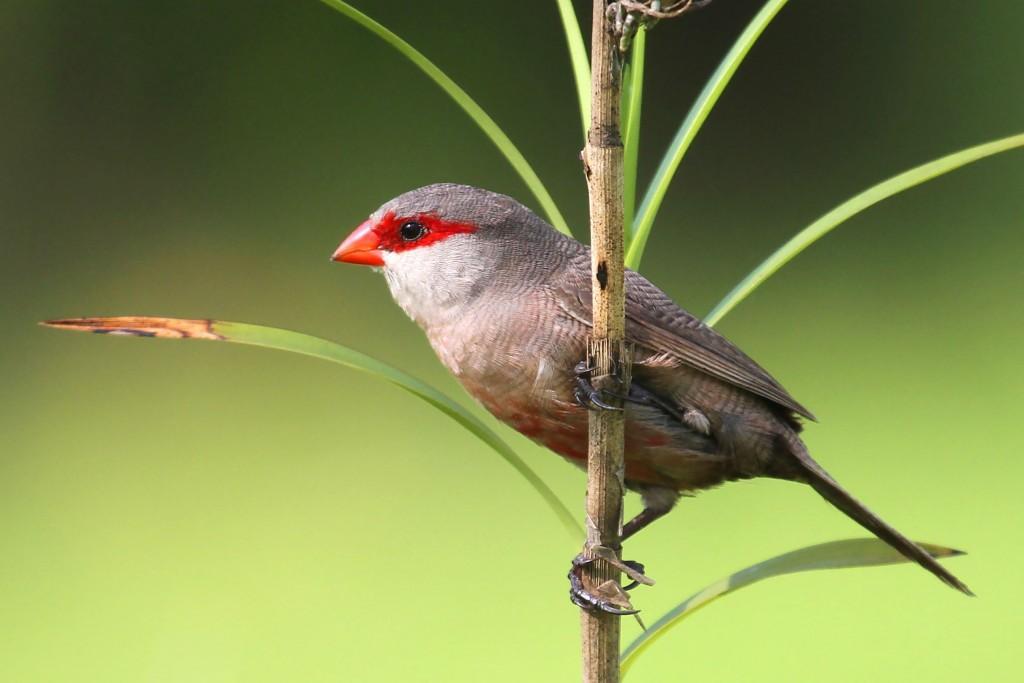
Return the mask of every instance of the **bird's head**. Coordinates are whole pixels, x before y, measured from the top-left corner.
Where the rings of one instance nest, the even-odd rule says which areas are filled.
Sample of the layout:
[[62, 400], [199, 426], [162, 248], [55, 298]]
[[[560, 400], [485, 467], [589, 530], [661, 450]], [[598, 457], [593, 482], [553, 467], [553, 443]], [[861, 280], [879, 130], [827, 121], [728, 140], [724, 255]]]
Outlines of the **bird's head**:
[[536, 273], [550, 272], [570, 250], [553, 248], [566, 239], [519, 202], [509, 197], [470, 186], [454, 184], [435, 184], [407, 192], [385, 203], [345, 239], [331, 257], [334, 261], [382, 267], [394, 298], [411, 317], [425, 326], [438, 321], [439, 316], [458, 315], [463, 307], [489, 293], [503, 290], [501, 283], [527, 282]]

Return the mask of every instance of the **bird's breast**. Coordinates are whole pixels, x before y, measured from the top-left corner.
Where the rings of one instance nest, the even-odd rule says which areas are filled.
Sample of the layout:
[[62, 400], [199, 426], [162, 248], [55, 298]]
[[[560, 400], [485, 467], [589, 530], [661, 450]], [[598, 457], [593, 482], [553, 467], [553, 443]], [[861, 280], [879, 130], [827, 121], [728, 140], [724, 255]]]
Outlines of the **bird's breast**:
[[[517, 431], [580, 466], [586, 467], [589, 412], [575, 401], [576, 376], [573, 369], [585, 356], [588, 330], [577, 321], [545, 315], [545, 310], [535, 305], [512, 308], [506, 305], [477, 310], [444, 324], [429, 327], [426, 332], [438, 356], [471, 395], [493, 415]], [[626, 409], [626, 479], [629, 486], [656, 485], [683, 491], [714, 486], [730, 476], [728, 460], [722, 456], [713, 438], [695, 431], [658, 407], [630, 405]]]

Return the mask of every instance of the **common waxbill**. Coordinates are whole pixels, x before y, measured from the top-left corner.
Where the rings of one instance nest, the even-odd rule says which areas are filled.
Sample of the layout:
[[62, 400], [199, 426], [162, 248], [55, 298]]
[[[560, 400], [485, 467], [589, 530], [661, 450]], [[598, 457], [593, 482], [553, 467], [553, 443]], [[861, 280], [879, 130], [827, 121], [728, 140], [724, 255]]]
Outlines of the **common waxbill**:
[[[511, 197], [459, 184], [435, 184], [407, 192], [384, 204], [343, 241], [332, 257], [337, 261], [381, 267], [395, 301], [424, 330], [438, 357], [470, 393], [500, 420], [583, 468], [587, 465], [588, 409], [578, 397], [577, 363], [584, 358], [591, 324], [591, 264], [589, 248], [559, 232]], [[726, 339], [680, 307], [642, 275], [626, 271], [626, 337], [635, 347], [630, 395], [625, 403], [625, 484], [642, 495], [645, 510], [622, 527], [624, 540], [672, 509], [681, 494], [706, 489], [728, 481], [763, 476], [806, 483], [845, 514], [950, 586], [969, 594], [969, 588], [920, 547], [869, 511], [812, 459], [800, 438], [800, 417], [815, 419], [774, 378]]]

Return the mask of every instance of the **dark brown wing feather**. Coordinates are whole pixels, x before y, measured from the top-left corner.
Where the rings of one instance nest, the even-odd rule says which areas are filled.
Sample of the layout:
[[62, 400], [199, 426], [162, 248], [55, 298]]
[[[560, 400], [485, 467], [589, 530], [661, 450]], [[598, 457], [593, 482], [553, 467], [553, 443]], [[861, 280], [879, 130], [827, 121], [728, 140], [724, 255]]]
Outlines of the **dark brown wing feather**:
[[683, 363], [717, 378], [747, 390], [814, 421], [814, 415], [798, 402], [768, 373], [744, 353], [707, 325], [681, 308], [659, 289], [638, 273], [626, 271], [626, 295], [627, 335], [635, 342], [653, 350], [675, 356]]
[[[809, 419], [814, 420], [813, 414], [798, 402], [770, 375], [754, 361], [718, 333], [681, 308], [659, 289], [638, 273], [626, 271], [626, 298], [627, 336], [630, 341], [655, 352], [673, 356], [686, 365], [748, 391]], [[589, 282], [589, 254], [582, 254], [569, 267], [557, 285], [562, 291], [558, 298], [571, 308], [580, 307], [573, 315], [586, 324], [591, 325], [592, 311]]]

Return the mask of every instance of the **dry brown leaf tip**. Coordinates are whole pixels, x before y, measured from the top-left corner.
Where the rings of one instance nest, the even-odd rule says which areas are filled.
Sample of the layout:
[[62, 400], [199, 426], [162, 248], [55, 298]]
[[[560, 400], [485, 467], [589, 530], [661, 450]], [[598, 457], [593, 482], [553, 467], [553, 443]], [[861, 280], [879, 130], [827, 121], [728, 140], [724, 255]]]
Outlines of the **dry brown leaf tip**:
[[43, 325], [60, 329], [91, 332], [100, 334], [178, 339], [224, 340], [226, 338], [214, 331], [214, 321], [209, 319], [185, 319], [133, 316], [120, 316], [116, 317], [89, 317], [61, 319], [45, 321]]

